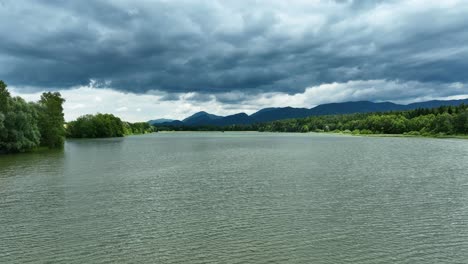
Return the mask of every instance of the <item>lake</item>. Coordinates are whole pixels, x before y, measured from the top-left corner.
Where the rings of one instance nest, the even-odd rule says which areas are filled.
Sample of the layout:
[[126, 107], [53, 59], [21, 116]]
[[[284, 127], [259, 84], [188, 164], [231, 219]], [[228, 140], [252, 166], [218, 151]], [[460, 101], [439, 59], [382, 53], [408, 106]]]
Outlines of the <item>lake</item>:
[[67, 141], [64, 151], [0, 156], [0, 263], [328, 263], [468, 263], [468, 140], [446, 139], [358, 137], [323, 134], [278, 134], [247, 132], [212, 133], [180, 132], [155, 134], [122, 138]]

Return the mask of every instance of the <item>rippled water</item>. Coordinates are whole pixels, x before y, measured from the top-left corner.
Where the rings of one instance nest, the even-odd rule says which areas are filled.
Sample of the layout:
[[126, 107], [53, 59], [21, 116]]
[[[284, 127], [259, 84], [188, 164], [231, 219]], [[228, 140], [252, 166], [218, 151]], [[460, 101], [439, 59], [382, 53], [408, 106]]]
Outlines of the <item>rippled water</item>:
[[334, 263], [468, 263], [468, 141], [407, 138], [375, 138], [306, 134], [229, 133], [161, 133], [151, 135], [114, 139], [68, 141], [64, 151], [6, 156], [0, 156], [0, 263]]

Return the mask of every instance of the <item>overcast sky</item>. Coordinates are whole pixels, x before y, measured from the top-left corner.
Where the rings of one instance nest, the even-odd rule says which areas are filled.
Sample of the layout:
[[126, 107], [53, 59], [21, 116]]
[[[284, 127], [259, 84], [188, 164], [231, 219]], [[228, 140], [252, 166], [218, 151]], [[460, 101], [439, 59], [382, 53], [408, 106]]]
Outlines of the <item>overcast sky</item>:
[[434, 99], [468, 98], [468, 1], [464, 0], [322, 0], [249, 0], [159, 0], [71, 1], [49, 0], [0, 0], [0, 78], [6, 82], [13, 94], [35, 101], [42, 91], [60, 91], [66, 99], [65, 109], [66, 119], [71, 120], [83, 114], [100, 112], [113, 113], [129, 121], [144, 121], [157, 118], [182, 118], [201, 110], [222, 115], [240, 112], [251, 113], [265, 107], [281, 106], [310, 107], [321, 103], [364, 100], [406, 103]]

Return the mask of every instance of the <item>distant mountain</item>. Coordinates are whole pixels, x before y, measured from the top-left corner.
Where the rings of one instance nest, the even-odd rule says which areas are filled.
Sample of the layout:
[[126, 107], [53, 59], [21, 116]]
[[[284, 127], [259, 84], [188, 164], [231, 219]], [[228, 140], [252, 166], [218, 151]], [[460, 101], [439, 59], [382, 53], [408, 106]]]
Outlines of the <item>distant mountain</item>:
[[310, 116], [310, 109], [304, 108], [299, 108], [286, 107], [282, 108], [269, 108], [263, 109], [255, 113], [250, 116], [251, 119], [251, 123], [257, 123], [266, 122], [284, 119], [297, 118], [305, 117]]
[[174, 121], [162, 123], [159, 124], [159, 126], [172, 126], [177, 127], [181, 126], [186, 125], [183, 121], [175, 120]]
[[189, 117], [185, 118], [182, 122], [187, 125], [206, 125], [211, 124], [214, 120], [218, 120], [224, 118], [221, 116], [219, 116], [207, 113], [207, 112], [202, 111], [197, 113], [196, 113]]
[[214, 120], [215, 121], [210, 124], [220, 126], [225, 126], [235, 124], [241, 124], [239, 125], [246, 124], [251, 124], [252, 122], [251, 118], [246, 114], [244, 113], [238, 113], [240, 114], [236, 114], [224, 117], [222, 119]]
[[443, 106], [455, 106], [463, 103], [468, 105], [468, 99], [462, 99], [460, 100], [451, 100], [445, 101], [437, 100], [414, 103], [406, 105], [397, 104], [389, 102], [382, 102], [376, 103], [368, 101], [362, 101], [322, 104], [310, 109], [304, 108], [283, 107], [281, 108], [264, 108], [255, 113], [250, 116], [244, 113], [235, 114], [223, 117], [207, 113], [203, 111], [186, 118], [182, 121], [174, 120], [159, 123], [160, 125], [173, 126], [200, 126], [204, 125], [221, 126], [225, 126], [237, 124], [247, 124], [260, 123], [293, 118], [301, 118], [310, 116], [342, 114], [378, 112], [409, 110], [420, 108], [433, 108]]
[[172, 119], [160, 118], [161, 119], [157, 119], [148, 121], [148, 123], [152, 125], [155, 124], [167, 123], [169, 122], [176, 121]]
[[447, 101], [439, 100], [435, 100], [423, 102], [414, 103], [403, 106], [408, 110], [420, 108], [434, 108], [442, 106], [457, 106], [463, 103], [468, 105], [468, 99], [462, 99], [460, 100], [445, 100]]
[[368, 101], [358, 101], [354, 102], [332, 103], [327, 104], [319, 105], [309, 110], [308, 115], [327, 115], [344, 114], [355, 113], [378, 112], [401, 110], [402, 105], [395, 104], [390, 102], [386, 102], [376, 103]]

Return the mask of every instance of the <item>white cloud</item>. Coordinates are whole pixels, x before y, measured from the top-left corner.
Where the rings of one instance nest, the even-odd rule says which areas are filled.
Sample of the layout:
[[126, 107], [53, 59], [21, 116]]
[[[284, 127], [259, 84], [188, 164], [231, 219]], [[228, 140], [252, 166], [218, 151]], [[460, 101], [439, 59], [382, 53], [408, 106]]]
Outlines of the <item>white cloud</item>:
[[125, 107], [120, 107], [115, 110], [115, 111], [120, 112], [124, 112], [128, 111], [128, 107], [123, 106]]
[[[249, 114], [266, 107], [283, 107], [288, 106], [309, 108], [319, 104], [336, 102], [365, 100], [376, 101], [390, 101], [398, 103], [407, 103], [437, 99], [457, 99], [468, 98], [468, 84], [464, 83], [438, 84], [434, 83], [408, 82], [381, 80], [370, 80], [366, 81], [359, 80], [342, 83], [332, 83], [309, 87], [303, 93], [289, 94], [276, 92], [250, 95], [239, 92], [233, 92], [204, 96], [192, 92], [179, 95], [177, 100], [165, 100], [166, 93], [159, 91], [151, 91], [146, 94], [139, 94], [125, 93], [110, 89], [104, 89], [85, 86], [67, 90], [59, 90], [66, 100], [64, 107], [65, 117], [67, 121], [73, 120], [84, 114], [107, 113], [112, 113], [127, 121], [133, 122], [161, 118], [182, 119], [198, 111], [204, 111], [221, 115], [227, 115], [242, 112]], [[14, 87], [9, 87], [13, 95], [18, 95], [29, 101], [37, 101], [40, 97], [41, 92], [31, 93], [24, 93]], [[96, 98], [102, 99], [97, 102]]]
[[443, 83], [425, 83], [413, 81], [406, 82], [383, 80], [368, 80], [366, 81], [358, 80], [341, 83], [332, 83], [309, 87], [304, 92], [291, 95], [276, 93], [265, 94], [254, 100], [263, 104], [271, 104], [281, 106], [311, 107], [319, 104], [349, 101], [389, 101], [402, 104], [430, 100], [460, 98], [468, 98], [468, 84], [458, 83], [445, 84]]

